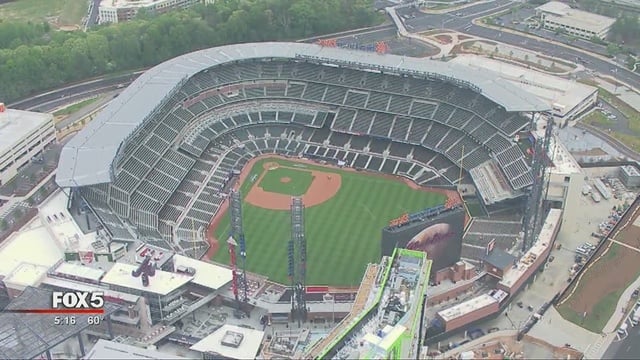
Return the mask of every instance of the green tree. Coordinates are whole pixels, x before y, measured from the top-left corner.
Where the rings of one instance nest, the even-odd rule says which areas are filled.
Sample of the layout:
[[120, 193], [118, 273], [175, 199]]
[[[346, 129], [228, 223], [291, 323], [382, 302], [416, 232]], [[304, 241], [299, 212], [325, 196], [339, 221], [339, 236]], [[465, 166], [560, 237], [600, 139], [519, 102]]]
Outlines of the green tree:
[[0, 231], [5, 231], [8, 227], [8, 223], [6, 219], [2, 218], [0, 221]]
[[171, 58], [191, 51], [225, 44], [243, 42], [292, 40], [307, 37], [374, 25], [382, 21], [383, 17], [374, 11], [373, 0], [221, 0], [209, 5], [200, 5], [184, 10], [171, 12], [160, 15], [139, 13], [135, 20], [129, 22], [99, 26], [85, 33], [81, 31], [71, 32], [51, 31], [47, 24], [0, 22], [0, 99], [9, 102], [33, 93], [90, 77], [104, 75], [112, 72], [137, 69], [152, 66]]

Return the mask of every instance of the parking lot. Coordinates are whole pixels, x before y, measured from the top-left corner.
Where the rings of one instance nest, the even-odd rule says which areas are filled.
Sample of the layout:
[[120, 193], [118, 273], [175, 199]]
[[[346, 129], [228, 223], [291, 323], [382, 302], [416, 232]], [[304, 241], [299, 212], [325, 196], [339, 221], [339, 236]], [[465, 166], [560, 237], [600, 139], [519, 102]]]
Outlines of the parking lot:
[[[595, 203], [589, 195], [581, 195], [567, 211], [563, 217], [564, 221], [556, 242], [560, 247], [552, 250], [549, 260], [544, 269], [535, 276], [535, 280], [516, 296], [512, 301], [510, 306], [498, 317], [479, 326], [482, 331], [486, 333], [501, 330], [514, 330], [521, 329], [535, 312], [545, 303], [549, 302], [554, 296], [567, 286], [578, 254], [576, 250], [580, 248], [592, 248], [596, 245], [597, 239], [591, 235], [598, 232], [600, 224], [609, 221], [608, 217], [613, 207], [624, 203], [622, 199], [602, 199], [599, 203]], [[552, 306], [542, 320], [531, 330], [530, 335], [540, 338], [556, 346], [563, 346], [570, 343], [575, 349], [584, 351], [599, 335], [592, 334], [561, 318], [557, 312]], [[470, 339], [471, 332], [453, 337], [446, 342], [460, 343]], [[592, 249], [584, 252], [592, 255]], [[582, 262], [586, 260], [587, 256], [583, 256]], [[584, 245], [591, 242], [591, 246]]]
[[[543, 38], [564, 43], [571, 46], [580, 48], [601, 55], [608, 56], [607, 47], [604, 45], [598, 44], [591, 41], [544, 29], [539, 22], [535, 13], [535, 8], [533, 7], [523, 7], [500, 16], [495, 19], [496, 25], [502, 26], [523, 32], [539, 36]], [[624, 59], [619, 60], [624, 64]]]

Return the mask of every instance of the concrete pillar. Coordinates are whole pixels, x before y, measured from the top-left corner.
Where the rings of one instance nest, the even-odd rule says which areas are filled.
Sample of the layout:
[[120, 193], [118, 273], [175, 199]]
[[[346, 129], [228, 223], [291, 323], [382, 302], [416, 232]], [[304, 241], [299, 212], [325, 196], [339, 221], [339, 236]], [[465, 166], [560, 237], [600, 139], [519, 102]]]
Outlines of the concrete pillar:
[[111, 316], [110, 315], [106, 317], [107, 323], [107, 329], [109, 337], [110, 341], [111, 340], [114, 338], [112, 326]]
[[83, 341], [82, 337], [82, 333], [79, 333], [77, 334], [79, 347], [81, 356], [85, 357], [84, 356], [85, 354], [85, 350]]

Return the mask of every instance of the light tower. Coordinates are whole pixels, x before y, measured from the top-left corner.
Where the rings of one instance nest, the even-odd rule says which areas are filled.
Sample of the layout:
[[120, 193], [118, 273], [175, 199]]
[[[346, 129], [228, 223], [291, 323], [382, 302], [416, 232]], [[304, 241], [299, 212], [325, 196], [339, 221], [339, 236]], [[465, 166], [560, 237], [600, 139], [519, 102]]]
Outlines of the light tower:
[[242, 201], [240, 192], [236, 190], [232, 190], [230, 194], [230, 210], [231, 224], [230, 237], [234, 239], [239, 246], [239, 255], [242, 260], [243, 284], [243, 301], [248, 301], [248, 284], [246, 274], [246, 243], [243, 229], [242, 214]]
[[239, 307], [238, 289], [237, 270], [236, 249], [237, 245], [236, 241], [230, 236], [227, 241], [230, 257], [230, 261], [232, 269], [232, 292], [237, 303]]
[[[536, 139], [534, 146], [533, 163], [532, 161], [533, 184], [526, 206], [523, 230], [524, 234], [522, 248], [523, 253], [531, 248], [539, 232], [543, 217], [541, 213], [543, 210], [543, 205], [548, 188], [548, 182], [547, 165], [549, 161], [548, 154], [552, 135], [553, 125], [553, 114], [540, 114], [540, 121], [546, 121], [546, 126], [543, 138]], [[532, 116], [534, 118], [535, 112]]]
[[307, 316], [306, 295], [306, 256], [306, 240], [304, 228], [304, 205], [301, 198], [293, 196], [291, 206], [291, 240], [289, 244], [289, 258], [290, 270], [293, 269], [292, 276], [292, 309], [293, 321], [298, 320], [298, 327], [301, 323], [306, 321]]

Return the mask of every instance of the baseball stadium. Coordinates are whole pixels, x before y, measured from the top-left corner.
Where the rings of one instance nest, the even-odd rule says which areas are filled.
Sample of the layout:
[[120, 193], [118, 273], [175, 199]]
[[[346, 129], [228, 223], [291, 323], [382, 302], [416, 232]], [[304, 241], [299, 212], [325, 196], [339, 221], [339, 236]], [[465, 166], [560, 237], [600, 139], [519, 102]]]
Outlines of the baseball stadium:
[[[458, 64], [302, 43], [256, 43], [224, 46], [195, 52], [172, 59], [145, 72], [77, 135], [64, 145], [55, 181], [70, 192], [70, 201], [91, 209], [113, 241], [141, 241], [200, 259], [206, 257], [227, 265], [233, 259], [226, 245], [233, 225], [228, 194], [237, 191], [242, 198], [243, 240], [240, 246], [247, 270], [287, 284], [287, 244], [291, 239], [292, 197], [301, 199], [304, 206], [304, 232], [307, 244], [307, 284], [357, 288], [367, 267], [398, 247], [425, 250], [433, 263], [432, 273], [459, 260], [463, 232], [470, 218], [463, 208], [461, 194], [475, 196], [483, 208], [525, 200], [535, 181], [526, 141], [537, 113], [546, 111], [548, 106], [504, 80], [480, 70]], [[422, 248], [419, 236], [436, 239]]]

